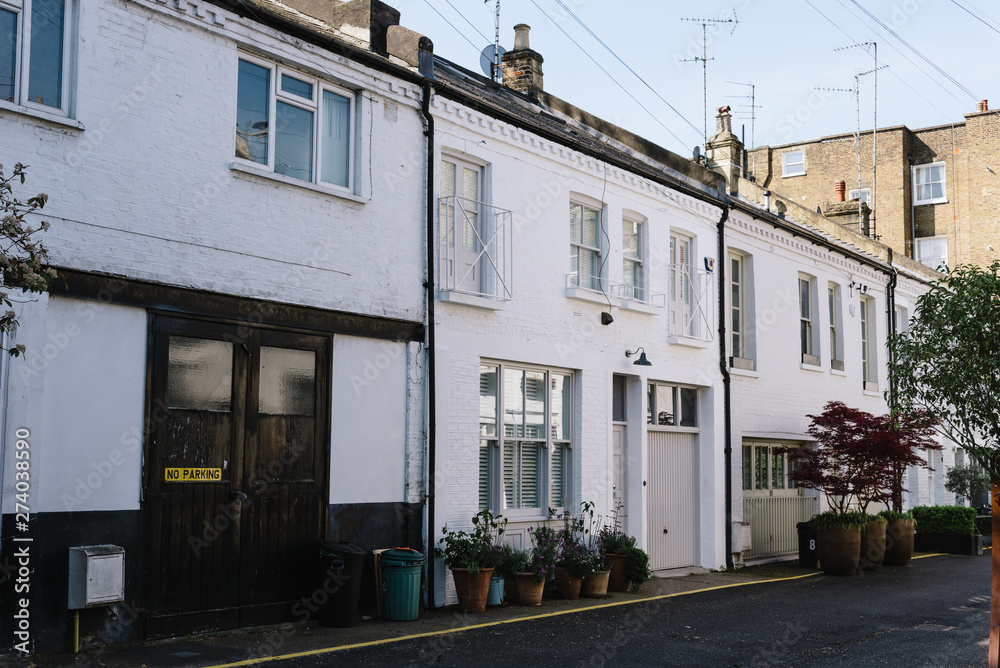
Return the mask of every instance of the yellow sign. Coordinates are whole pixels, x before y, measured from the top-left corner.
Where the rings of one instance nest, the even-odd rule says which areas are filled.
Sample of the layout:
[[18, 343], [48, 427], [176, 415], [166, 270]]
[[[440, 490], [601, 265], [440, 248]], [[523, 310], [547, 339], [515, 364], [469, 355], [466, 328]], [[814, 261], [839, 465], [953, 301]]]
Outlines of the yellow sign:
[[220, 481], [222, 478], [222, 469], [216, 468], [166, 468], [164, 480], [168, 482], [193, 482]]

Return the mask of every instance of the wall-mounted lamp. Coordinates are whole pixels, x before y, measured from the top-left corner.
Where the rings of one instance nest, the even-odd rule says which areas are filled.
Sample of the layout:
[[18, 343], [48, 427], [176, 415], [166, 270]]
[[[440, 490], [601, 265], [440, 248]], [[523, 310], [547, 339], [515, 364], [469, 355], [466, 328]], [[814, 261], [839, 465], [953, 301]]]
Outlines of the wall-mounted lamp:
[[638, 353], [640, 358], [633, 362], [634, 365], [645, 366], [652, 366], [651, 362], [647, 358], [643, 348], [639, 347], [634, 351], [626, 351], [626, 357], [630, 357]]

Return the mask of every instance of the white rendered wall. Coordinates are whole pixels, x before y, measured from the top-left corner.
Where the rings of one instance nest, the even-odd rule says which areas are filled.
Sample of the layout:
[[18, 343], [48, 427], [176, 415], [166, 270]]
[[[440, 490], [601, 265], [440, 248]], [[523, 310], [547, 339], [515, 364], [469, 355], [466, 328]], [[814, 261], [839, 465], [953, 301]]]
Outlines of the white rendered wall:
[[332, 436], [330, 464], [330, 504], [392, 502], [408, 500], [405, 495], [407, 436], [407, 405], [408, 357], [406, 344], [347, 336], [335, 336], [333, 349]]
[[139, 508], [145, 387], [147, 318], [144, 310], [88, 301], [35, 295], [21, 310], [21, 323], [15, 343], [26, 343], [27, 355], [11, 361], [4, 478], [4, 512], [14, 512], [13, 497], [16, 430], [29, 430], [32, 512], [135, 510]]
[[[717, 568], [724, 561], [722, 487], [721, 403], [715, 314], [716, 285], [709, 291], [713, 341], [692, 346], [668, 342], [667, 309], [652, 313], [607, 306], [598, 293], [592, 301], [566, 297], [566, 275], [570, 270], [569, 202], [578, 196], [604, 203], [606, 231], [602, 246], [608, 280], [622, 283], [622, 217], [625, 210], [646, 220], [650, 289], [664, 294], [668, 291], [670, 233], [683, 232], [695, 238], [692, 261], [700, 266], [704, 257], [716, 259], [715, 227], [722, 211], [642, 179], [479, 113], [438, 95], [433, 102], [439, 153], [487, 166], [485, 196], [494, 206], [514, 212], [513, 299], [496, 312], [443, 302], [437, 304], [438, 459], [436, 536], [446, 523], [450, 528], [468, 528], [478, 507], [479, 361], [490, 360], [574, 371], [574, 508], [579, 501], [595, 501], [599, 513], [609, 513], [612, 502], [612, 375], [627, 375], [633, 394], [628, 400], [627, 465], [628, 531], [646, 543], [647, 456], [645, 451], [646, 383], [653, 380], [697, 386], [700, 391], [700, 516], [699, 565]], [[635, 366], [624, 352], [643, 346], [652, 367]], [[528, 518], [507, 529], [514, 541], [528, 541], [524, 528], [538, 522]], [[439, 563], [439, 603], [444, 595], [445, 571]], [[600, 313], [610, 310], [615, 322], [602, 327]]]
[[[419, 109], [420, 89], [270, 31], [206, 2], [186, 2], [178, 12], [161, 2], [89, 0], [81, 3], [75, 117], [86, 129], [79, 130], [0, 108], [0, 151], [5, 165], [18, 161], [31, 165], [23, 193], [47, 192], [50, 198], [44, 212], [53, 229], [42, 235], [56, 266], [113, 274], [236, 295], [416, 321], [422, 320], [423, 230], [424, 191], [422, 161], [410, 158], [424, 153], [425, 142]], [[233, 170], [238, 55], [244, 48], [303, 72], [358, 91], [358, 187], [355, 196], [339, 197]]]

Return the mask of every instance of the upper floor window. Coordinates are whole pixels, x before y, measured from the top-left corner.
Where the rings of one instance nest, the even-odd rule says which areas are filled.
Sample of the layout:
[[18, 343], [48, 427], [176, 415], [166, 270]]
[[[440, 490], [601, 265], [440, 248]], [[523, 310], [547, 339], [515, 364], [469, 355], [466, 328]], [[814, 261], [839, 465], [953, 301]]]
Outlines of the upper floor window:
[[543, 514], [550, 507], [565, 507], [569, 495], [573, 415], [573, 379], [569, 373], [556, 370], [521, 368], [504, 364], [483, 363], [481, 367], [479, 401], [480, 410], [479, 505], [506, 514], [512, 510], [534, 511], [526, 514]]
[[353, 93], [283, 67], [244, 56], [239, 59], [235, 157], [262, 165], [278, 174], [312, 183], [324, 183], [352, 190], [354, 177], [353, 160], [355, 97]]
[[730, 320], [730, 334], [731, 354], [730, 365], [735, 368], [753, 370], [755, 357], [754, 344], [752, 336], [753, 324], [751, 256], [733, 252], [729, 254]]
[[842, 316], [840, 286], [830, 282], [827, 290], [829, 325], [830, 347], [831, 369], [844, 370], [842, 323]]
[[796, 176], [805, 174], [805, 167], [804, 150], [787, 151], [782, 154], [782, 176]]
[[894, 317], [893, 321], [894, 333], [898, 334], [907, 333], [909, 326], [909, 310], [904, 306], [896, 305], [894, 311]]
[[874, 321], [875, 315], [873, 298], [862, 295], [859, 309], [860, 313], [861, 329], [863, 386], [865, 390], [877, 390], [877, 358], [875, 340], [876, 339]]
[[670, 426], [689, 427], [694, 428], [698, 427], [698, 389], [656, 382], [649, 382], [647, 388], [647, 424], [660, 427]]
[[913, 177], [913, 202], [915, 205], [947, 202], [946, 186], [945, 163], [940, 162], [912, 167]]
[[855, 189], [849, 191], [847, 199], [852, 201], [857, 200], [866, 204], [870, 205], [870, 188], [864, 188], [862, 189]]
[[25, 106], [69, 114], [69, 77], [71, 46], [70, 18], [73, 14], [73, 0], [0, 0], [0, 99]]
[[646, 251], [644, 237], [645, 223], [638, 219], [625, 216], [623, 220], [623, 272], [626, 298], [641, 301], [649, 301], [645, 261]]
[[601, 245], [602, 211], [592, 206], [577, 202], [570, 202], [570, 232], [571, 252], [570, 285], [595, 290], [602, 290], [601, 271]]
[[801, 360], [803, 364], [819, 365], [819, 360], [814, 338], [815, 304], [813, 292], [813, 278], [801, 275], [798, 280], [800, 312], [800, 340]]
[[948, 262], [948, 243], [947, 236], [943, 235], [941, 236], [918, 238], [916, 240], [916, 259], [923, 264], [933, 269], [937, 269], [942, 266], [947, 266]]

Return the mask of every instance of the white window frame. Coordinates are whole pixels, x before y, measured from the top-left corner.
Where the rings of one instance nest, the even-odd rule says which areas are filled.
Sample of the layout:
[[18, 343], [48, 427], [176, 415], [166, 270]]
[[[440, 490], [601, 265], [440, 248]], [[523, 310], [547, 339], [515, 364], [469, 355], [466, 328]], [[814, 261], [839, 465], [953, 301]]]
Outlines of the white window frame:
[[842, 294], [840, 285], [832, 282], [827, 285], [827, 304], [829, 321], [830, 347], [830, 363], [831, 369], [844, 371], [844, 352]]
[[[681, 230], [671, 230], [669, 240], [669, 265], [668, 296], [669, 318], [668, 329], [670, 337], [668, 340], [673, 343], [689, 344], [693, 341], [709, 341], [713, 339], [714, 325], [714, 294], [711, 288], [713, 273], [695, 263], [694, 258], [698, 256], [697, 249], [697, 237]], [[687, 244], [687, 258], [682, 257], [681, 249], [683, 244]]]
[[[777, 454], [776, 450], [800, 444], [781, 442], [758, 441], [745, 440], [742, 445], [741, 453], [742, 487], [745, 497], [804, 496], [804, 489], [799, 487], [789, 477], [793, 467], [793, 462], [789, 460], [787, 453]], [[781, 487], [774, 487], [775, 472], [774, 467], [776, 461], [780, 461], [782, 466], [781, 479]], [[759, 484], [757, 463], [762, 454], [764, 459], [764, 485]]]
[[[275, 147], [277, 133], [268, 128], [267, 137], [267, 165], [237, 156], [236, 133], [234, 133], [232, 154], [236, 163], [254, 169], [265, 169], [278, 177], [350, 194], [354, 194], [357, 186], [358, 159], [357, 152], [357, 122], [359, 111], [359, 97], [357, 92], [328, 82], [287, 67], [239, 51], [236, 65], [238, 70], [240, 60], [268, 69], [269, 73], [268, 125], [276, 125], [278, 101], [313, 112], [313, 138], [311, 172], [311, 180], [302, 179], [275, 171], [276, 152]], [[320, 129], [322, 123], [323, 111], [322, 98], [325, 90], [347, 99], [350, 104], [350, 115], [348, 123], [348, 182], [346, 186], [323, 180], [321, 172], [322, 140]], [[313, 101], [281, 89], [282, 74], [312, 85], [314, 92]]]
[[[915, 259], [926, 266], [936, 270], [939, 266], [948, 264], [948, 252], [947, 235], [940, 235], [931, 237], [920, 237], [915, 239]], [[923, 252], [924, 247], [943, 243], [944, 255], [925, 256]]]
[[[697, 387], [675, 383], [656, 381], [648, 381], [646, 388], [646, 425], [648, 430], [661, 431], [677, 431], [691, 433], [696, 433], [700, 431], [700, 393]], [[661, 388], [671, 393], [673, 412], [661, 417], [662, 407], [657, 405], [657, 391]], [[694, 407], [692, 411], [686, 411], [683, 407], [682, 392], [688, 393], [689, 398], [694, 393]]]
[[[571, 267], [567, 287], [593, 291], [600, 293], [605, 292], [604, 242], [605, 230], [605, 208], [602, 204], [584, 197], [572, 195], [569, 202], [569, 223], [571, 259], [574, 249], [577, 254], [577, 271], [573, 272]], [[597, 213], [597, 225], [595, 231], [595, 246], [586, 245], [583, 240], [577, 241], [572, 238], [572, 209], [575, 205], [582, 207], [581, 216], [589, 209]], [[586, 283], [579, 272], [580, 265], [579, 258], [581, 253], [594, 253], [594, 273]], [[583, 225], [581, 217], [581, 231]]]
[[800, 176], [804, 176], [806, 173], [804, 149], [782, 152], [782, 178]]
[[0, 99], [0, 107], [22, 107], [30, 110], [70, 117], [73, 107], [72, 103], [75, 55], [75, 37], [77, 33], [77, 13], [76, 0], [64, 0], [64, 17], [60, 90], [60, 106], [56, 107], [33, 101], [29, 98], [30, 81], [31, 29], [32, 0], [0, 0], [0, 9], [12, 12], [16, 15], [15, 43], [14, 54], [15, 59], [13, 100]]
[[[647, 303], [651, 303], [651, 296], [649, 286], [648, 268], [647, 219], [631, 212], [625, 211], [622, 216], [623, 255], [623, 273], [624, 295], [626, 299]], [[636, 226], [638, 255], [628, 255], [624, 247], [624, 241], [625, 227], [630, 224]], [[629, 267], [636, 267], [637, 284], [633, 286], [628, 285]]]
[[[797, 282], [799, 299], [799, 332], [801, 363], [806, 365], [815, 366], [819, 365], [818, 326], [819, 317], [816, 308], [817, 303], [816, 294], [816, 277], [799, 273]], [[805, 287], [805, 295], [807, 301], [803, 302], [803, 287]]]
[[878, 362], [876, 340], [877, 342], [877, 328], [875, 314], [875, 302], [873, 297], [864, 294], [860, 299], [860, 314], [862, 357], [862, 373], [863, 389], [867, 391], [877, 391], [878, 373]]
[[894, 312], [894, 319], [893, 323], [894, 327], [894, 333], [899, 334], [906, 333], [909, 328], [909, 309], [905, 306], [896, 304]]
[[[561, 509], [575, 506], [573, 485], [575, 466], [575, 418], [577, 407], [575, 388], [575, 374], [568, 370], [502, 362], [483, 359], [480, 363], [481, 379], [484, 367], [495, 367], [497, 375], [495, 419], [493, 437], [484, 435], [485, 421], [480, 417], [480, 481], [484, 475], [483, 466], [484, 461], [483, 448], [488, 449], [485, 458], [488, 477], [486, 495], [490, 509], [495, 513], [513, 520], [523, 520], [547, 517], [549, 508]], [[504, 382], [505, 371], [544, 373], [545, 381], [545, 417], [543, 438], [529, 438], [524, 435], [507, 435], [505, 427]], [[540, 444], [542, 453], [537, 485], [539, 489], [538, 507], [506, 508], [503, 473], [504, 448], [507, 441], [516, 442], [534, 442]], [[555, 438], [553, 433], [552, 376], [562, 376], [566, 383], [565, 391], [568, 395], [570, 415], [563, 415], [562, 419], [568, 430], [569, 438]], [[563, 446], [563, 504], [553, 504], [552, 485], [552, 459], [556, 446]], [[479, 502], [482, 509], [482, 494]]]
[[729, 304], [729, 323], [730, 367], [755, 371], [756, 350], [751, 333], [754, 328], [752, 270], [752, 256], [732, 250], [727, 254], [729, 289], [727, 297]]
[[[947, 194], [947, 174], [946, 163], [942, 161], [938, 162], [911, 166], [911, 173], [913, 200], [915, 206], [928, 204], [945, 203], [948, 201]], [[942, 197], [919, 198], [918, 174], [926, 170], [927, 171], [935, 167], [940, 167], [942, 176], [940, 181], [941, 185]]]
[[850, 202], [856, 199], [870, 206], [870, 200], [871, 192], [870, 188], [863, 188], [859, 189], [849, 190], [847, 198]]

